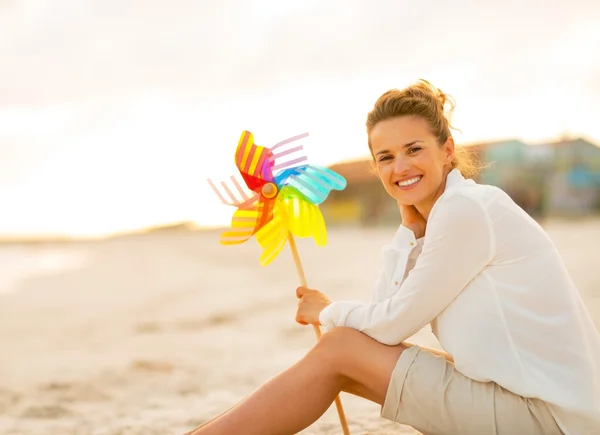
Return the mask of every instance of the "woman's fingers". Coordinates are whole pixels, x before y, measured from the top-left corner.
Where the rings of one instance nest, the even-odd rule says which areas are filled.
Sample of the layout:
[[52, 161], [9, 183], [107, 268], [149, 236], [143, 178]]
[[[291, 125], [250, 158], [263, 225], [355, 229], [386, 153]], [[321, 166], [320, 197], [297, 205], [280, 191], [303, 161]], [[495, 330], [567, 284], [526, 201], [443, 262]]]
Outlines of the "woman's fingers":
[[307, 288], [302, 286], [299, 286], [296, 290], [296, 295], [299, 299], [306, 294], [313, 290]]

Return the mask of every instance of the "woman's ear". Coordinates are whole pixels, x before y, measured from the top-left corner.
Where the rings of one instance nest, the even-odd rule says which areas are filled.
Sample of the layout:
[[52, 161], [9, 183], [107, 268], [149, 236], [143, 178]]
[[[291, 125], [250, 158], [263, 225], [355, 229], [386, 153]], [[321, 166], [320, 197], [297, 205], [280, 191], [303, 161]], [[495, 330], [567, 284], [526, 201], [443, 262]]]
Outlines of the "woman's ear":
[[449, 136], [447, 140], [444, 145], [445, 159], [445, 164], [449, 164], [453, 161], [455, 153], [455, 144], [452, 136]]

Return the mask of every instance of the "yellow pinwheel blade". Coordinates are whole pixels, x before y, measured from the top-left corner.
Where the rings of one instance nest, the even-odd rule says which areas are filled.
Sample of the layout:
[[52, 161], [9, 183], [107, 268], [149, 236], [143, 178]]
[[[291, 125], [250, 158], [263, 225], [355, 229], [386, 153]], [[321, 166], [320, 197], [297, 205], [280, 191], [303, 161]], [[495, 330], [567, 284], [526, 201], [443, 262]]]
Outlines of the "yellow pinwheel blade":
[[284, 215], [279, 211], [279, 201], [275, 206], [273, 217], [269, 222], [256, 233], [256, 238], [259, 244], [263, 248], [263, 252], [260, 258], [260, 265], [265, 266], [272, 262], [282, 250], [288, 240], [289, 229]]
[[249, 209], [239, 209], [234, 212], [231, 222], [231, 227], [222, 233], [220, 237], [220, 243], [224, 245], [231, 245], [243, 243], [253, 236], [256, 230], [257, 223], [261, 214], [261, 210], [257, 207]]
[[326, 228], [323, 216], [318, 206], [312, 203], [301, 193], [295, 188], [291, 186], [284, 186], [280, 191], [277, 204], [278, 207], [287, 218], [288, 226], [291, 233], [298, 237], [312, 237], [319, 246], [325, 246], [327, 242]]
[[288, 241], [289, 233], [299, 237], [312, 237], [319, 246], [324, 246], [327, 242], [325, 222], [319, 207], [311, 202], [297, 189], [291, 186], [284, 186], [279, 193], [273, 209], [272, 219], [256, 232], [256, 238], [263, 251], [260, 260], [261, 265], [265, 266], [272, 262], [280, 253]]
[[222, 233], [220, 239], [221, 244], [226, 245], [240, 244], [246, 241], [250, 238], [265, 225], [271, 220], [276, 202], [276, 199], [268, 199], [256, 202], [247, 208], [241, 208], [235, 211], [231, 220], [231, 228]]

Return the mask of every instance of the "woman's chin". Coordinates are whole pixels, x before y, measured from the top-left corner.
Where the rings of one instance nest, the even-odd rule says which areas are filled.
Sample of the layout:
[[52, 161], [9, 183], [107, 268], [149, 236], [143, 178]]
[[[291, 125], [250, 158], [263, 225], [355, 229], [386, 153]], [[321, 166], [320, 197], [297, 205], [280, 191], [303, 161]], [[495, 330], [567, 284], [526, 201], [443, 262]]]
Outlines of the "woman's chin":
[[400, 205], [407, 206], [413, 206], [419, 203], [422, 199], [420, 196], [414, 195], [408, 195], [404, 194], [406, 195], [396, 195], [396, 199], [398, 204]]

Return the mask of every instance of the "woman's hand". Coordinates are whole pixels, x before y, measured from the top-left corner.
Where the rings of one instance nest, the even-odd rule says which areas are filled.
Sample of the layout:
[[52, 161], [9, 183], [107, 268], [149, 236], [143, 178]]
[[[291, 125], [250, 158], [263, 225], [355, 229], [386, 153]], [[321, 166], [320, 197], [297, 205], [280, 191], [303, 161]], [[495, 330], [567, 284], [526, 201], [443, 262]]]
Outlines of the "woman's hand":
[[299, 299], [296, 317], [297, 322], [303, 325], [311, 324], [320, 325], [319, 316], [322, 310], [332, 302], [326, 295], [319, 291], [306, 288], [307, 287], [297, 287], [296, 294]]
[[423, 217], [418, 211], [414, 205], [407, 205], [399, 203], [399, 206], [402, 219], [402, 225], [409, 229], [413, 231], [416, 239], [422, 238], [425, 234], [427, 221]]

